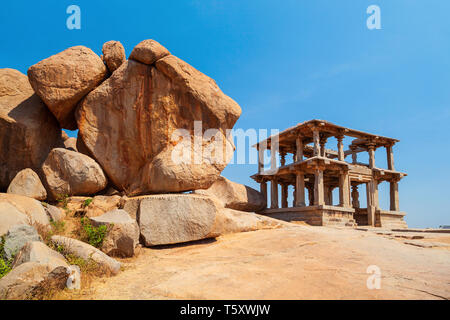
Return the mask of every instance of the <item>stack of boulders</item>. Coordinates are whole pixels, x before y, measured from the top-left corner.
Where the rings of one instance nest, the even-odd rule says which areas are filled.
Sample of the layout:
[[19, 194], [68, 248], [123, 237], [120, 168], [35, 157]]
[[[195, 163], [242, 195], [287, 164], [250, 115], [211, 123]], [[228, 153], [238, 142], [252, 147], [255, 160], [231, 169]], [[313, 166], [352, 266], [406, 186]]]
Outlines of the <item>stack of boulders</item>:
[[[115, 41], [104, 43], [101, 57], [85, 46], [71, 47], [30, 67], [27, 76], [13, 69], [0, 69], [0, 193], [0, 237], [18, 225], [32, 225], [36, 222], [45, 227], [52, 221], [64, 220], [64, 212], [53, 206], [39, 201], [54, 202], [62, 197], [69, 196], [76, 210], [81, 210], [93, 225], [107, 225], [109, 232], [100, 251], [95, 251], [77, 240], [54, 236], [52, 242], [66, 245], [76, 254], [94, 256], [116, 274], [119, 267], [103, 255], [131, 257], [140, 241], [147, 246], [185, 242], [218, 236], [222, 233], [254, 230], [264, 227], [277, 227], [278, 222], [252, 213], [265, 207], [265, 199], [257, 190], [231, 182], [219, 175], [231, 159], [234, 148], [232, 137], [228, 134], [241, 114], [240, 106], [220, 90], [215, 81], [175, 56], [154, 40], [144, 40], [135, 47], [127, 60], [122, 43]], [[220, 149], [228, 151], [213, 159], [212, 152], [202, 152], [217, 147], [217, 141], [221, 141]], [[180, 161], [173, 155], [180, 151], [196, 161]], [[25, 250], [43, 250], [35, 242], [23, 243]], [[71, 138], [61, 129], [78, 130], [78, 138]], [[214, 139], [204, 137], [209, 129], [215, 129]], [[94, 200], [87, 206], [81, 205], [88, 196]], [[196, 131], [195, 123], [201, 123], [200, 132]], [[184, 132], [184, 139], [180, 139], [179, 132]]]

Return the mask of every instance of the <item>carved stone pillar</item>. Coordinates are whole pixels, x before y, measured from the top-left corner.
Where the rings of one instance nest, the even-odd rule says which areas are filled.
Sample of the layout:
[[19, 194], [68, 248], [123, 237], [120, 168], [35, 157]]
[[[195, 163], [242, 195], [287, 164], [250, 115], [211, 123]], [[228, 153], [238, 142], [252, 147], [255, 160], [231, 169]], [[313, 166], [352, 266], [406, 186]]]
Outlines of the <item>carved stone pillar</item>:
[[352, 207], [355, 208], [360, 208], [359, 194], [358, 187], [357, 185], [353, 185], [352, 188], [352, 194], [351, 192], [352, 200]]
[[340, 136], [336, 136], [336, 138], [338, 142], [338, 160], [340, 161], [344, 161], [345, 159], [344, 149], [343, 140], [344, 136], [342, 135], [338, 135]]
[[278, 183], [276, 179], [272, 179], [274, 180], [270, 181], [270, 208], [273, 209], [277, 209], [278, 207]]
[[268, 203], [267, 198], [267, 183], [268, 182], [264, 181], [260, 183], [260, 190], [265, 200], [266, 204]]
[[325, 145], [326, 147], [327, 138], [325, 137], [321, 137], [320, 140], [320, 154], [322, 157], [326, 157], [326, 150]]
[[304, 160], [303, 159], [304, 147], [303, 142], [301, 136], [298, 136], [296, 140], [296, 154], [295, 161], [299, 162]]
[[368, 144], [369, 162], [369, 167], [371, 168], [375, 168], [375, 144]]
[[288, 185], [285, 183], [284, 182], [281, 186], [281, 192], [282, 204], [282, 208], [287, 208], [288, 206]]
[[345, 208], [349, 208], [350, 206], [350, 184], [348, 171], [342, 171], [339, 177], [339, 196], [340, 206]]
[[317, 128], [313, 128], [313, 134], [314, 152], [314, 156], [320, 156], [320, 137], [319, 132]]
[[388, 145], [387, 147], [386, 145], [387, 161], [387, 165], [389, 170], [395, 170], [394, 165], [393, 149], [393, 145]]
[[323, 170], [319, 169], [315, 169], [315, 176], [314, 195], [314, 204], [317, 205], [324, 205], [324, 187], [323, 174]]
[[357, 153], [356, 151], [357, 147], [353, 145], [350, 145], [350, 149], [352, 152], [352, 164], [356, 164], [357, 162]]
[[400, 211], [399, 206], [399, 198], [398, 181], [391, 181], [390, 184], [390, 210], [393, 211]]
[[306, 205], [305, 202], [305, 188], [304, 177], [304, 173], [297, 173], [296, 176], [295, 195], [295, 206], [298, 207], [303, 207]]

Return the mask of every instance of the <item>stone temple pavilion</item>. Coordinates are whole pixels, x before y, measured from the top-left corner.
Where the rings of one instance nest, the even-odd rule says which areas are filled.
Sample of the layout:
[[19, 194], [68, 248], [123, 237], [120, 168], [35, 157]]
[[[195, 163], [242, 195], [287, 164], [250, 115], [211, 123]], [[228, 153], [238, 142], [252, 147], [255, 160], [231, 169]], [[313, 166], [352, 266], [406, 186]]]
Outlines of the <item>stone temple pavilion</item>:
[[[400, 211], [398, 187], [399, 181], [407, 174], [394, 170], [393, 146], [398, 140], [342, 127], [323, 120], [310, 120], [285, 130], [256, 144], [259, 156], [258, 173], [251, 177], [260, 184], [261, 191], [267, 199], [267, 183], [270, 182], [270, 207], [258, 213], [289, 221], [303, 221], [312, 225], [371, 226], [387, 228], [406, 228], [405, 213]], [[384, 182], [390, 183], [390, 210], [381, 210], [379, 206], [378, 185]], [[387, 168], [378, 168], [375, 161], [375, 150], [381, 147], [385, 148], [387, 156]], [[367, 199], [367, 208], [360, 208], [359, 186], [365, 187]], [[337, 150], [325, 149], [326, 141], [333, 136], [337, 142]], [[263, 158], [265, 150], [270, 150], [270, 169], [264, 170]], [[291, 207], [288, 202], [288, 186], [294, 186], [293, 202]], [[358, 154], [368, 152], [368, 164], [358, 162]], [[339, 202], [333, 206], [333, 193], [334, 188], [339, 188]], [[349, 149], [344, 151], [344, 137], [352, 138]], [[287, 154], [292, 154], [293, 163], [286, 163]], [[347, 156], [351, 156], [351, 163], [345, 160]], [[276, 166], [278, 155], [280, 166]], [[309, 196], [306, 200], [306, 190]]]

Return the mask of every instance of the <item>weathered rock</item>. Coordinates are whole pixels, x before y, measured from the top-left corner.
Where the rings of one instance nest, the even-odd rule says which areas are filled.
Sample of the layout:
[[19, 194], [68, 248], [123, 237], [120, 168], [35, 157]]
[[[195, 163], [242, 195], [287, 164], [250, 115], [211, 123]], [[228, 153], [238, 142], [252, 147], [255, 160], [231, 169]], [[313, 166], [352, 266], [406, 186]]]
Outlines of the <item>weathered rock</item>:
[[259, 211], [266, 207], [265, 197], [258, 191], [250, 187], [237, 183], [231, 181], [221, 176], [211, 187], [205, 190], [196, 190], [195, 193], [216, 197], [226, 208], [242, 211], [252, 212]]
[[51, 289], [64, 289], [68, 275], [64, 266], [59, 266], [53, 269], [51, 265], [42, 264], [35, 262], [26, 262], [11, 270], [7, 275], [0, 279], [0, 300], [5, 299], [9, 300], [28, 299], [42, 299]]
[[36, 199], [37, 200], [45, 200], [47, 197], [47, 193], [38, 175], [31, 169], [27, 168], [19, 172], [14, 178], [11, 182], [6, 192], [9, 193], [21, 195]]
[[141, 201], [138, 216], [138, 221], [141, 235], [146, 246], [181, 243], [203, 239], [211, 237], [211, 232], [213, 228], [218, 208], [212, 199], [203, 196], [186, 194], [171, 195], [156, 195], [145, 198]]
[[95, 262], [109, 271], [113, 274], [117, 274], [120, 270], [121, 264], [117, 261], [96, 248], [88, 244], [78, 240], [66, 237], [56, 235], [51, 237], [51, 239], [55, 244], [63, 246], [63, 248], [67, 253], [75, 255], [85, 260], [91, 259]]
[[77, 152], [77, 139], [73, 137], [71, 137], [64, 141], [64, 147], [69, 150]]
[[122, 63], [126, 61], [126, 57], [124, 47], [120, 42], [116, 41], [109, 41], [104, 44], [102, 48], [103, 56], [103, 60], [106, 64], [110, 72], [112, 73], [118, 68], [122, 65]]
[[6, 234], [4, 240], [5, 238], [4, 246], [4, 250], [7, 261], [8, 260], [15, 256], [24, 247], [27, 242], [32, 241], [40, 241], [42, 240], [35, 228], [29, 225], [16, 225], [10, 228]]
[[129, 257], [134, 256], [135, 249], [139, 242], [139, 234], [140, 234], [138, 225], [135, 219], [132, 219], [126, 211], [119, 209], [115, 209], [100, 216], [91, 218], [90, 221], [94, 226], [105, 225], [108, 227], [108, 233], [103, 242], [101, 250], [110, 256]]
[[60, 148], [55, 148], [49, 154], [42, 167], [45, 178], [45, 182], [51, 198], [56, 199], [62, 195], [87, 195], [94, 194], [106, 187], [107, 181], [102, 169], [95, 161], [87, 156], [80, 153]]
[[214, 226], [211, 232], [211, 236], [218, 237], [216, 236], [232, 233], [254, 231], [264, 229], [272, 229], [290, 225], [289, 223], [253, 213], [240, 211], [224, 208], [217, 213]]
[[63, 255], [51, 249], [42, 242], [38, 241], [28, 241], [23, 247], [16, 256], [13, 263], [12, 267], [15, 268], [20, 265], [27, 262], [35, 262], [46, 265], [50, 266], [53, 270], [59, 266], [69, 267]]
[[61, 135], [62, 141], [67, 141], [65, 140], [69, 139], [69, 137], [67, 133], [63, 130], [61, 130]]
[[52, 205], [46, 204], [45, 203], [44, 208], [47, 214], [52, 221], [56, 221], [56, 222], [64, 220], [64, 219], [66, 215], [64, 211], [57, 207]]
[[30, 224], [38, 224], [44, 227], [48, 227], [50, 222], [44, 208], [40, 202], [34, 199], [25, 196], [13, 194], [0, 193], [0, 203], [8, 203], [17, 208], [17, 210], [23, 213], [28, 216]]
[[85, 209], [85, 215], [88, 217], [95, 217], [103, 215], [105, 213], [118, 208], [121, 200], [121, 197], [117, 195], [113, 196], [95, 196], [92, 200], [92, 201]]
[[26, 76], [18, 71], [11, 69], [0, 69], [0, 144], [1, 148], [0, 157], [0, 190], [6, 190], [12, 180], [20, 170], [30, 168], [39, 173], [40, 167], [50, 150], [61, 143], [61, 130], [55, 118], [41, 100], [34, 92], [30, 85]]
[[62, 127], [71, 130], [76, 129], [76, 122], [74, 116], [74, 110], [78, 102], [88, 93], [103, 81], [107, 73], [106, 67], [101, 59], [90, 49], [83, 46], [76, 46], [67, 49], [59, 53], [37, 63], [29, 68], [28, 75], [31, 85], [36, 93], [45, 103], [58, 120]]
[[[98, 161], [116, 189], [125, 192], [129, 196], [147, 193], [181, 192], [209, 187], [220, 175], [232, 156], [233, 145], [231, 140], [226, 137], [227, 129], [231, 129], [241, 113], [240, 107], [230, 98], [221, 92], [213, 80], [176, 57], [169, 55], [157, 61], [153, 67], [131, 60], [126, 62], [108, 79], [85, 97], [77, 111], [77, 120], [79, 128], [78, 140], [82, 140], [89, 153]], [[194, 156], [194, 162], [186, 156], [186, 161], [180, 161], [180, 153], [191, 151]], [[207, 129], [217, 129], [215, 138], [201, 136]], [[195, 124], [202, 126], [197, 131], [198, 148], [194, 148], [194, 134]], [[220, 156], [225, 147], [228, 152]], [[180, 143], [180, 136], [184, 137]]]
[[28, 216], [21, 212], [14, 206], [7, 202], [0, 202], [0, 237], [7, 233], [9, 229], [13, 226], [17, 225], [28, 224], [29, 220]]
[[170, 55], [169, 51], [155, 40], [148, 39], [140, 42], [132, 51], [129, 57], [129, 59], [135, 60], [142, 63], [149, 65], [166, 56]]

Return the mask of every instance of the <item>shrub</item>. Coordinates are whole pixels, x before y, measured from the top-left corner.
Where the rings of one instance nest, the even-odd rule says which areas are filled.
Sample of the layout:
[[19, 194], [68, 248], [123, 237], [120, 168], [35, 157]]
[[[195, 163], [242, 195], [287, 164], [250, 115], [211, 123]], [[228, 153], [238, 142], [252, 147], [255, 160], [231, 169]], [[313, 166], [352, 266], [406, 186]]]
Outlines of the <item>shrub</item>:
[[89, 198], [84, 201], [82, 206], [84, 207], [82, 208], [85, 208], [89, 206], [92, 202], [94, 200], [91, 198]]
[[91, 245], [97, 248], [101, 247], [105, 237], [106, 237], [108, 230], [107, 226], [105, 225], [101, 225], [97, 227], [93, 226], [92, 225], [88, 219], [83, 217], [82, 219], [81, 217], [82, 232], [83, 232], [82, 238], [83, 238]]
[[14, 257], [8, 260], [5, 260], [4, 244], [5, 240], [4, 237], [1, 237], [0, 240], [0, 279], [8, 273], [12, 269], [11, 266], [14, 259]]
[[68, 208], [67, 206], [69, 201], [69, 197], [68, 194], [60, 194], [62, 195], [58, 195], [56, 201], [61, 204], [62, 208], [67, 210]]

